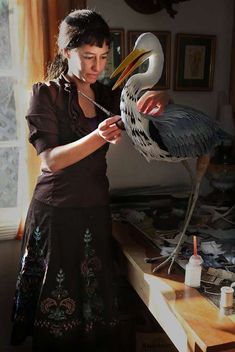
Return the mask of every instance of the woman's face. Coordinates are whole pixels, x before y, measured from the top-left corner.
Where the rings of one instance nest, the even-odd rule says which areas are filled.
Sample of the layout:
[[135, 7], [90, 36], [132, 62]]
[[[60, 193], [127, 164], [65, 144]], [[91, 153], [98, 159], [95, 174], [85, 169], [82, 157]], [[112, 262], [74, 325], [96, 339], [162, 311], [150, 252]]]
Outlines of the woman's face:
[[68, 61], [68, 73], [89, 84], [95, 83], [101, 73], [104, 69], [106, 64], [109, 50], [109, 46], [104, 42], [102, 48], [94, 45], [85, 44], [79, 48], [68, 50], [66, 54]]

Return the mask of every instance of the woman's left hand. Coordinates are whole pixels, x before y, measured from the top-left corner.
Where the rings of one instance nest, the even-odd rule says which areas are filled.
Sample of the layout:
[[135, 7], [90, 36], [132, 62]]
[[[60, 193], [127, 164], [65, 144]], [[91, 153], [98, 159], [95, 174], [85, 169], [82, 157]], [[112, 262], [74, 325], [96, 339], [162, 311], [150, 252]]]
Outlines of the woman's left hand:
[[170, 99], [169, 95], [165, 92], [161, 91], [147, 91], [147, 92], [143, 94], [141, 98], [138, 100], [137, 105], [139, 112], [140, 112], [154, 116], [157, 116], [161, 114], [164, 110], [165, 106], [169, 103]]
[[119, 122], [121, 118], [119, 115], [115, 115], [111, 117], [106, 119], [99, 124], [97, 130], [97, 134], [103, 139], [107, 142], [111, 143], [112, 144], [116, 144], [120, 142], [121, 136], [121, 129], [118, 127], [117, 122]]

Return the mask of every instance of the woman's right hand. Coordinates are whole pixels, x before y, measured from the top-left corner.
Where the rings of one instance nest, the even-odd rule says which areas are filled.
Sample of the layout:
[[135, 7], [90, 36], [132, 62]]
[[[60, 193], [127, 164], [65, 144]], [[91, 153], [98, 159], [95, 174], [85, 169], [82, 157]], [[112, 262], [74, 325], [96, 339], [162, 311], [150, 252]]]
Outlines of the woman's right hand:
[[153, 116], [157, 116], [161, 114], [164, 110], [166, 105], [170, 102], [170, 98], [168, 94], [164, 91], [147, 91], [147, 92], [143, 94], [141, 98], [138, 100], [137, 105], [139, 111], [145, 114], [148, 114]]
[[97, 134], [107, 142], [114, 144], [116, 144], [120, 141], [121, 137], [121, 129], [117, 126], [116, 122], [120, 120], [121, 118], [120, 116], [116, 115], [106, 119], [99, 124], [97, 130]]

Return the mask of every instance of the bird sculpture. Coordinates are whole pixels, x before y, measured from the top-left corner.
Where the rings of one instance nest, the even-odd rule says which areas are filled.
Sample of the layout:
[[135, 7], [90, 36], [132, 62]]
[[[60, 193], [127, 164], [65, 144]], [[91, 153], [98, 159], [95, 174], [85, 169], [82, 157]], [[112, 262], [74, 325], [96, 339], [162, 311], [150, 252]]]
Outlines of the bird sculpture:
[[[131, 139], [136, 149], [149, 161], [154, 160], [172, 162], [181, 162], [190, 174], [192, 185], [192, 191], [188, 201], [188, 205], [180, 234], [178, 243], [171, 254], [166, 256], [151, 258], [146, 258], [146, 262], [152, 263], [163, 257], [163, 261], [152, 270], [155, 271], [169, 263], [168, 273], [170, 273], [172, 266], [176, 259], [185, 240], [186, 232], [194, 210], [199, 193], [199, 189], [202, 178], [206, 171], [210, 160], [210, 153], [215, 145], [219, 142], [219, 128], [214, 120], [203, 113], [190, 107], [174, 104], [168, 104], [159, 116], [153, 116], [139, 112], [137, 108], [137, 102], [143, 90], [151, 89], [157, 83], [161, 76], [164, 62], [164, 56], [161, 44], [156, 36], [151, 33], [143, 33], [136, 40], [133, 51], [128, 55], [112, 74], [111, 79], [122, 72], [113, 87], [115, 89], [138, 67], [145, 61], [149, 59], [147, 72], [139, 73], [130, 76], [122, 90], [120, 103], [121, 117], [127, 133]], [[197, 158], [195, 180], [193, 181], [192, 173], [187, 161], [190, 158]]]

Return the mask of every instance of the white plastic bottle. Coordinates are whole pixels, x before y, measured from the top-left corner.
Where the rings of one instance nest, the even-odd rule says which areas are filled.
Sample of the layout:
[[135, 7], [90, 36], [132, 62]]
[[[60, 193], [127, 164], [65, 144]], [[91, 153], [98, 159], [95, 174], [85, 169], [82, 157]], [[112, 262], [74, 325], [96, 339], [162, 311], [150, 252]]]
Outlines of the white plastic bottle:
[[228, 308], [233, 307], [233, 295], [234, 291], [233, 287], [226, 286], [222, 286], [224, 287], [221, 287], [221, 291], [220, 306], [222, 308]]
[[189, 262], [190, 263], [186, 264], [185, 273], [185, 283], [187, 286], [194, 287], [200, 287], [201, 283], [201, 275], [202, 267], [201, 265], [203, 261], [202, 257], [199, 255], [192, 255], [189, 260]]

